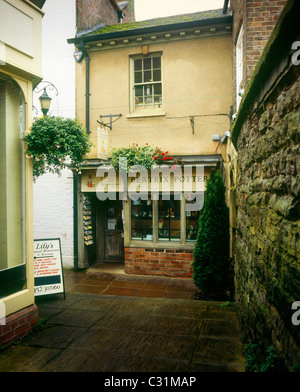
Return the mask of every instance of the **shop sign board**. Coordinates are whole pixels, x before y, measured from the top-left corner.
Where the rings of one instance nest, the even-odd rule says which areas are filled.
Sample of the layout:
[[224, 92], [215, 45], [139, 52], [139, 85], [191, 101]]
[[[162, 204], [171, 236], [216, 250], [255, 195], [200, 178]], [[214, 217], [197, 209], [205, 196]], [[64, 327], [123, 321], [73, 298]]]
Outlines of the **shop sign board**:
[[59, 238], [52, 239], [40, 239], [34, 240], [34, 290], [35, 296], [63, 293], [65, 297], [63, 274], [63, 270], [61, 252], [61, 244]]

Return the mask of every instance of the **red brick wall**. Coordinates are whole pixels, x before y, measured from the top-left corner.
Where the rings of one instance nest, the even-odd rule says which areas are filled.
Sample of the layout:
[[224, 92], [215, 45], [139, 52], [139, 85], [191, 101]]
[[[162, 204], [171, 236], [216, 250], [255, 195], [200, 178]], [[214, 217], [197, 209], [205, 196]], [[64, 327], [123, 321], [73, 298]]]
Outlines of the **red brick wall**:
[[38, 324], [38, 309], [36, 305], [32, 305], [8, 316], [7, 316], [5, 321], [7, 325], [0, 325], [0, 346], [4, 346], [13, 342], [28, 334], [34, 326]]
[[288, 0], [230, 0], [230, 7], [233, 11], [233, 94], [235, 98], [235, 78], [236, 74], [235, 59], [235, 47], [241, 24], [244, 26], [244, 40], [243, 44], [244, 50], [244, 73], [243, 77], [244, 81], [243, 85], [245, 89], [251, 77], [258, 60], [273, 30], [277, 20], [283, 8]]
[[[78, 31], [90, 28], [105, 22], [106, 25], [119, 24], [118, 12], [113, 4], [114, 2], [110, 0], [76, 0], [76, 22]], [[130, 0], [129, 0], [129, 4], [124, 10], [125, 18], [124, 16], [123, 23], [130, 22], [134, 20], [134, 3]]]
[[150, 248], [152, 249], [142, 248], [125, 248], [125, 272], [131, 274], [152, 275], [173, 277], [182, 278], [191, 278], [193, 273], [191, 265], [193, 258], [193, 251], [181, 249], [181, 250]]
[[107, 25], [116, 24], [119, 22], [117, 12], [110, 0], [77, 0], [76, 5], [76, 21], [78, 30], [86, 29], [102, 23], [109, 24]]

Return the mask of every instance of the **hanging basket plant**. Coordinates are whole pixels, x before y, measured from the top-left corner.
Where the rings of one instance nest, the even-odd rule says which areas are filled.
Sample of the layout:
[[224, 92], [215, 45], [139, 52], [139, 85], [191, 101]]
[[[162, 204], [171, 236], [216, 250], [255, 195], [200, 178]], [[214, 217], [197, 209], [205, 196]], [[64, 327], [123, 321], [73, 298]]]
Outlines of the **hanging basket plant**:
[[66, 119], [58, 117], [50, 117], [44, 116], [36, 120], [33, 124], [30, 133], [26, 136], [27, 146], [26, 157], [33, 160], [33, 174], [34, 180], [46, 172], [56, 173], [60, 175], [63, 169], [70, 166], [77, 171], [79, 171], [84, 160], [84, 156], [90, 151], [91, 147], [87, 133], [77, 121], [72, 119]]
[[[147, 143], [145, 145], [141, 146], [135, 143], [127, 147], [116, 148], [112, 148], [111, 159], [111, 164], [117, 172], [121, 168], [126, 170], [128, 172], [130, 169], [130, 167], [138, 165], [142, 166], [149, 170], [152, 166], [164, 164], [168, 164], [173, 163], [173, 168], [175, 167], [174, 163], [178, 163], [179, 161], [174, 159], [171, 155], [168, 154], [168, 151], [162, 151], [160, 148], [152, 146]], [[127, 166], [125, 168], [125, 164], [121, 158], [126, 158], [127, 162]]]

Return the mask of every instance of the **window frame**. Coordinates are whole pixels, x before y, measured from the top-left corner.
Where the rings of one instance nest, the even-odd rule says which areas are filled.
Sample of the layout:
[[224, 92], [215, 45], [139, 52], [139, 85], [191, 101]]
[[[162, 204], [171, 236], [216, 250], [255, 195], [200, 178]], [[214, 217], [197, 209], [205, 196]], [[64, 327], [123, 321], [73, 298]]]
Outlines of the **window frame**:
[[242, 98], [239, 94], [243, 80], [243, 75], [244, 65], [243, 63], [244, 59], [244, 55], [243, 50], [244, 44], [243, 39], [244, 41], [244, 30], [243, 25], [241, 25], [236, 43], [236, 111], [238, 111], [239, 106], [242, 99]]
[[[163, 109], [164, 105], [163, 92], [163, 52], [154, 52], [146, 55], [141, 54], [135, 55], [130, 56], [130, 60], [129, 64], [130, 70], [130, 113], [134, 115], [146, 115], [144, 114], [156, 115], [154, 114], [160, 115], [164, 114]], [[148, 82], [135, 83], [135, 67], [134, 69], [135, 60], [143, 60], [147, 58], [153, 58], [158, 56], [160, 59], [160, 66], [161, 76], [160, 81], [154, 81]], [[153, 102], [147, 107], [144, 102], [142, 108], [136, 108], [135, 99], [136, 98], [135, 91], [136, 86], [140, 86], [144, 88], [147, 84], [153, 86], [159, 84], [161, 85], [161, 102], [157, 103]], [[149, 69], [153, 72], [153, 66]], [[154, 98], [154, 93], [150, 95]], [[143, 72], [143, 69], [140, 71]]]
[[[180, 220], [180, 236], [179, 240], [171, 241], [168, 239], [159, 238], [159, 200], [152, 200], [152, 223], [153, 221], [152, 240], [141, 239], [137, 239], [132, 237], [132, 227], [133, 229], [132, 220], [132, 202], [129, 197], [128, 200], [125, 204], [125, 223], [125, 227], [125, 246], [134, 247], [146, 247], [164, 248], [168, 247], [175, 248], [180, 248], [183, 246], [188, 249], [193, 249], [195, 245], [196, 240], [188, 240], [187, 235], [187, 228], [186, 203], [186, 199], [183, 193], [180, 202], [180, 214], [179, 212]], [[158, 197], [161, 198], [161, 192]]]

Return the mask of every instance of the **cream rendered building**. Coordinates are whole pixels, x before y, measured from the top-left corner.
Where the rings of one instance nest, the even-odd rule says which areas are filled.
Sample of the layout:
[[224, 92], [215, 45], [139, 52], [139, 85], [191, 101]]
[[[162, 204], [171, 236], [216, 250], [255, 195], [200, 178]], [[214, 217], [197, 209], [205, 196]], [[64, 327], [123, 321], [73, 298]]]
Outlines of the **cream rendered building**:
[[32, 183], [32, 162], [25, 157], [25, 133], [30, 129], [32, 122], [32, 91], [34, 87], [42, 79], [41, 72], [41, 29], [43, 13], [41, 8], [45, 1], [9, 0], [0, 0], [0, 149], [1, 169], [0, 182], [1, 189], [0, 200], [0, 228], [1, 232], [0, 259], [0, 345], [4, 345], [29, 332], [31, 328], [38, 320], [38, 313], [34, 298], [33, 243]]
[[[86, 164], [78, 178], [78, 254], [79, 266], [85, 267], [94, 262], [124, 260], [126, 271], [130, 273], [147, 273], [172, 276], [191, 276], [191, 264], [197, 228], [198, 214], [188, 213], [184, 197], [181, 201], [174, 199], [175, 176], [171, 181], [171, 201], [164, 201], [160, 190], [159, 200], [133, 201], [129, 199], [121, 200], [119, 192], [115, 200], [100, 201], [96, 194], [103, 177], [97, 175], [97, 168], [109, 163], [112, 147], [119, 148], [135, 144], [156, 146], [175, 158], [181, 157], [183, 164], [182, 169], [188, 165], [193, 167], [192, 181], [205, 182], [211, 170], [223, 165], [226, 148], [225, 144], [230, 126], [230, 113], [232, 102], [232, 84], [231, 35], [232, 17], [229, 9], [225, 15], [220, 9], [198, 13], [105, 27], [91, 33], [67, 40], [77, 49], [76, 84], [76, 116], [86, 127], [93, 145]], [[203, 176], [195, 175], [196, 168], [204, 167]], [[170, 262], [170, 253], [176, 254], [172, 266]], [[182, 170], [182, 181], [189, 181]], [[86, 225], [86, 211], [91, 211]]]

